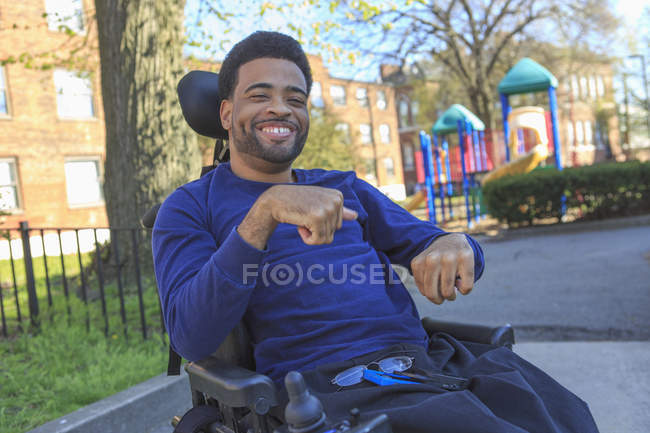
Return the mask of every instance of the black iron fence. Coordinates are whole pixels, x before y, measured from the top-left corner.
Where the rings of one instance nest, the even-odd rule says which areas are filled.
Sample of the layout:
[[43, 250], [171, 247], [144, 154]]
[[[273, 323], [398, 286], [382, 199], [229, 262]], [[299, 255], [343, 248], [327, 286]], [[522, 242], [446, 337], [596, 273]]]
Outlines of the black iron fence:
[[101, 328], [106, 336], [123, 333], [126, 338], [137, 333], [145, 339], [155, 333], [164, 334], [165, 330], [151, 262], [150, 235], [146, 230], [138, 228], [89, 228], [31, 228], [23, 221], [18, 228], [0, 229], [0, 302], [1, 336], [6, 338], [24, 330], [38, 328], [46, 323], [64, 320], [69, 324], [83, 324], [88, 329], [95, 327]]

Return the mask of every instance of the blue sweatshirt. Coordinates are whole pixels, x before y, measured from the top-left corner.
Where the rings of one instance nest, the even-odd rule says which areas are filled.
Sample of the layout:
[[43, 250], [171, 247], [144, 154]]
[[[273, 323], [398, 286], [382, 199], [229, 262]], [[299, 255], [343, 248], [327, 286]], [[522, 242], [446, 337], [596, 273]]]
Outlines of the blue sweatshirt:
[[[309, 369], [324, 363], [343, 360], [399, 343], [426, 345], [426, 335], [411, 297], [389, 264], [394, 263], [410, 268], [410, 261], [437, 237], [446, 233], [430, 223], [419, 220], [351, 172], [294, 169], [298, 185], [312, 185], [333, 188], [343, 192], [345, 206], [358, 212], [358, 220], [344, 221], [331, 244], [305, 245], [294, 225], [280, 224], [269, 239], [265, 250], [257, 250], [242, 239], [236, 229], [258, 197], [273, 184], [246, 180], [236, 177], [227, 162], [195, 181], [180, 187], [167, 198], [159, 211], [153, 231], [153, 248], [155, 269], [164, 316], [172, 347], [185, 358], [194, 361], [212, 354], [233, 328], [243, 319], [251, 334], [257, 370], [279, 383], [288, 371]], [[478, 243], [468, 236], [475, 255], [475, 277], [479, 279], [484, 267], [483, 255]]]

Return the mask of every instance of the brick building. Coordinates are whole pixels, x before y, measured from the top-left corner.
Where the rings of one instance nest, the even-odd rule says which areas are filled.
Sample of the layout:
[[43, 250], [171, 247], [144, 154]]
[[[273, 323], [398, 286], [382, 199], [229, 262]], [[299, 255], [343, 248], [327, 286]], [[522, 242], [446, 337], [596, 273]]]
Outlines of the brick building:
[[[59, 68], [44, 70], [22, 62], [0, 65], [0, 200], [7, 215], [0, 217], [5, 226], [15, 227], [22, 220], [28, 220], [31, 226], [54, 227], [106, 226], [107, 222], [101, 186], [102, 163], [104, 156], [104, 121], [101, 102], [99, 75], [91, 70], [82, 71]], [[82, 11], [82, 1], [27, 0], [23, 1], [0, 0], [0, 59], [18, 58], [23, 52], [35, 57], [41, 54], [55, 53], [87, 37], [92, 42], [93, 34]], [[81, 55], [89, 65], [97, 65], [98, 53], [89, 50]], [[72, 40], [59, 26], [62, 22], [80, 34]], [[44, 56], [40, 60], [46, 61], [52, 57]], [[70, 17], [63, 21], [57, 17]]]
[[[0, 59], [16, 58], [25, 53], [22, 61], [8, 63], [0, 67], [0, 207], [6, 215], [0, 216], [0, 226], [16, 227], [19, 221], [28, 221], [31, 227], [95, 227], [108, 226], [102, 189], [103, 163], [105, 155], [105, 135], [97, 52], [96, 29], [87, 12], [93, 9], [92, 0], [0, 0]], [[310, 56], [314, 79], [312, 104], [327, 107], [342, 120], [337, 127], [346, 132], [357, 147], [364, 162], [358, 173], [393, 197], [404, 198], [404, 187], [394, 91], [391, 85], [344, 80], [331, 77], [319, 57]], [[82, 46], [82, 63], [66, 68], [43, 69], [39, 67], [55, 56], [63, 58], [71, 47]], [[65, 26], [75, 31], [77, 36], [68, 36]], [[196, 62], [188, 61], [188, 69], [196, 67]], [[208, 69], [218, 69], [218, 64], [213, 64]]]

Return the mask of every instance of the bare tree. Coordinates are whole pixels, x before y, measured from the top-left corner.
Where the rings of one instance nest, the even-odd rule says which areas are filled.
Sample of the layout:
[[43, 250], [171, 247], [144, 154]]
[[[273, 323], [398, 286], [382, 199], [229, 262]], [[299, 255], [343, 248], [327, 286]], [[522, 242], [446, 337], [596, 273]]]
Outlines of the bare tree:
[[[484, 0], [409, 0], [375, 3], [346, 0], [340, 3], [332, 2], [339, 14], [335, 19], [322, 22], [319, 28], [331, 30], [324, 33], [334, 44], [358, 50], [362, 56], [371, 55], [382, 61], [389, 60], [404, 65], [409, 62], [432, 61], [445, 76], [460, 83], [472, 110], [492, 128], [495, 124], [495, 105], [497, 94], [494, 84], [512, 64], [514, 47], [527, 40], [559, 44], [577, 35], [584, 39], [608, 18], [615, 24], [608, 7], [608, 0]], [[598, 13], [604, 17], [593, 20]], [[606, 32], [611, 26], [599, 29]], [[336, 33], [337, 28], [345, 31]]]

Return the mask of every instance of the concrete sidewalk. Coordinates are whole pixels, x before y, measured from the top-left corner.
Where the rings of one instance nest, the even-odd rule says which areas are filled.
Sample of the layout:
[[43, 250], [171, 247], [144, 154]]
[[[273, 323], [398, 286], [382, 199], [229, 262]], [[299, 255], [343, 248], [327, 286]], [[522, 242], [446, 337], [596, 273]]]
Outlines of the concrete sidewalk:
[[514, 345], [515, 352], [542, 369], [564, 386], [588, 403], [601, 433], [647, 433], [650, 429], [650, 342], [529, 342]]
[[[601, 433], [647, 433], [650, 423], [650, 342], [530, 342], [515, 344], [515, 352], [543, 370], [588, 403]], [[174, 430], [169, 424], [172, 417], [183, 413], [191, 405], [188, 380], [186, 376], [171, 378], [159, 376], [31, 431], [30, 433], [170, 433]]]

